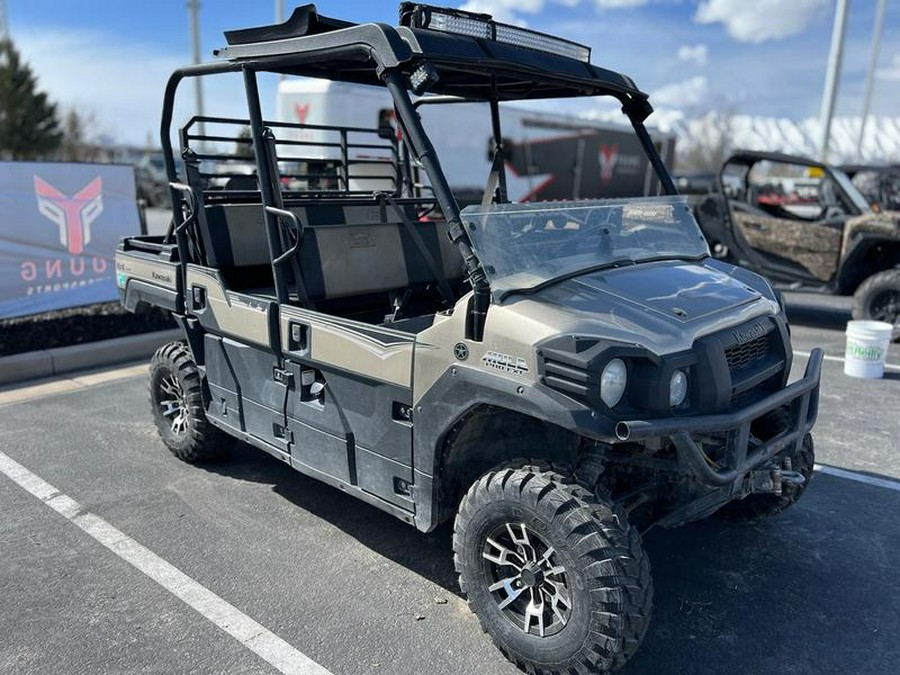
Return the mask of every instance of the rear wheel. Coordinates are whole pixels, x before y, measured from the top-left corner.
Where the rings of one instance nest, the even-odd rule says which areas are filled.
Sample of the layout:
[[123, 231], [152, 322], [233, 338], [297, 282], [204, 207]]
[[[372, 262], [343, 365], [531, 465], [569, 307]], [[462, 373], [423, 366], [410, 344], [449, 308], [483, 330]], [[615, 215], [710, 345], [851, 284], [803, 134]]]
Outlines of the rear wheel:
[[461, 503], [454, 527], [454, 553], [460, 584], [482, 626], [505, 655], [519, 667], [538, 675], [605, 672], [621, 666], [637, 649], [649, 624], [652, 601], [650, 567], [637, 530], [629, 525], [625, 512], [610, 503], [605, 503], [564, 476], [541, 467], [528, 465], [517, 468], [505, 468], [490, 472], [473, 485]]
[[896, 329], [900, 327], [900, 269], [893, 269], [876, 273], [864, 281], [859, 287], [854, 295], [853, 318], [858, 319], [876, 320], [889, 323], [895, 327], [895, 340], [898, 336]]
[[233, 443], [233, 438], [209, 424], [205, 414], [200, 374], [185, 343], [173, 342], [159, 348], [151, 359], [149, 383], [152, 412], [159, 434], [166, 445], [175, 456], [185, 461], [194, 462], [220, 457]]

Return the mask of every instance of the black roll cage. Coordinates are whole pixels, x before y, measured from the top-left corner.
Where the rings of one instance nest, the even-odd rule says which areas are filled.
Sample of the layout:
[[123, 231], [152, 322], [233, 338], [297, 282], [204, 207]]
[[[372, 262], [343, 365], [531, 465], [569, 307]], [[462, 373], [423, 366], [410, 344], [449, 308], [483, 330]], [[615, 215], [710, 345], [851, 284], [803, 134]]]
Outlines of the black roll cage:
[[864, 214], [856, 206], [855, 202], [846, 191], [840, 181], [835, 179], [835, 167], [804, 156], [773, 152], [746, 150], [735, 150], [723, 164], [718, 174], [719, 188], [724, 195], [725, 178], [724, 177], [729, 167], [746, 167], [744, 178], [744, 185], [745, 191], [749, 186], [749, 178], [753, 167], [764, 161], [768, 161], [779, 164], [785, 164], [801, 166], [818, 169], [830, 178], [835, 188], [840, 194], [846, 204], [850, 205], [853, 211], [848, 216], [858, 216]]
[[[278, 301], [285, 302], [289, 296], [286, 279], [281, 267], [287, 252], [298, 245], [285, 240], [281, 226], [285, 212], [275, 164], [266, 147], [273, 137], [262, 118], [257, 81], [258, 72], [301, 75], [384, 86], [391, 93], [405, 148], [426, 171], [436, 199], [446, 219], [448, 234], [462, 255], [473, 292], [466, 332], [469, 339], [481, 340], [491, 296], [489, 281], [460, 221], [460, 210], [416, 109], [424, 103], [483, 102], [490, 103], [495, 155], [496, 188], [490, 196], [501, 203], [507, 201], [499, 102], [509, 100], [604, 95], [617, 97], [667, 195], [677, 195], [677, 190], [643, 122], [653, 111], [645, 95], [624, 75], [571, 59], [512, 45], [491, 43], [474, 38], [402, 26], [396, 28], [385, 24], [353, 24], [317, 16], [314, 5], [297, 8], [291, 18], [282, 25], [225, 33], [230, 45], [213, 52], [225, 61], [187, 66], [173, 72], [165, 90], [160, 129], [162, 147], [175, 213], [181, 215], [181, 222], [173, 222], [166, 239], [175, 238], [181, 262], [192, 260], [187, 231], [202, 215], [203, 204], [177, 174], [171, 138], [175, 96], [180, 82], [186, 78], [239, 72], [243, 74], [253, 146]], [[429, 92], [436, 95], [412, 101], [409, 74], [420, 67], [437, 67], [437, 77]], [[311, 34], [291, 35], [292, 28], [303, 24]]]

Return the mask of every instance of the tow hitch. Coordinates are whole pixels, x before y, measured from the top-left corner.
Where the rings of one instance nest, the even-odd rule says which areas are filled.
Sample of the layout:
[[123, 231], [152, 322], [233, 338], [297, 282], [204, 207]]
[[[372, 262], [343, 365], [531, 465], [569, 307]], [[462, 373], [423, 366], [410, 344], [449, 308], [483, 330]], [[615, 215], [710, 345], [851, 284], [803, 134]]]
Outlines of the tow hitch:
[[800, 473], [792, 469], [790, 458], [784, 460], [784, 468], [776, 468], [762, 469], [751, 471], [749, 477], [749, 493], [754, 494], [774, 494], [780, 496], [785, 484], [801, 487], [807, 479]]

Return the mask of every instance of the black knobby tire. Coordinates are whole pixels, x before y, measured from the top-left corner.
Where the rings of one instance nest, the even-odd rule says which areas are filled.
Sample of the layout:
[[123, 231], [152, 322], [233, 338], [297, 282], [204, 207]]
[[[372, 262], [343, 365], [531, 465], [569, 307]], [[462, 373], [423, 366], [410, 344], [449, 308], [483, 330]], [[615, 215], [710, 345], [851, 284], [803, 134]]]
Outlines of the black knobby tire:
[[203, 387], [199, 371], [186, 345], [181, 342], [172, 342], [159, 348], [151, 359], [149, 378], [150, 402], [154, 419], [159, 435], [172, 453], [178, 458], [188, 462], [195, 462], [217, 458], [223, 455], [234, 440], [222, 431], [212, 426], [206, 418], [203, 397]]
[[[536, 675], [607, 672], [622, 666], [637, 649], [649, 625], [653, 594], [650, 566], [638, 530], [630, 525], [623, 509], [600, 500], [588, 490], [544, 466], [525, 465], [518, 468], [501, 468], [488, 473], [474, 484], [463, 499], [454, 526], [454, 559], [461, 587], [482, 626], [502, 652], [520, 668]], [[561, 613], [568, 616], [564, 625], [549, 612], [550, 623], [527, 620], [527, 634], [515, 606], [527, 602], [531, 592], [541, 593], [541, 588], [528, 587], [505, 611], [499, 606], [511, 593], [506, 587], [493, 593], [490, 589], [502, 574], [516, 576], [516, 565], [497, 565], [484, 557], [485, 552], [500, 551], [487, 541], [500, 541], [492, 533], [505, 533], [511, 526], [521, 539], [524, 531], [536, 552], [541, 544], [554, 552], [546, 566], [563, 571], [540, 573], [545, 580], [554, 575], [554, 583], [544, 580], [544, 590], [554, 591], [560, 582], [570, 605], [560, 604]], [[525, 571], [517, 574], [521, 585]], [[539, 635], [540, 629], [547, 629], [544, 638]], [[520, 564], [527, 556], [513, 560]]]
[[[752, 494], [741, 500], [731, 502], [718, 511], [717, 515], [733, 520], [744, 521], [754, 521], [776, 515], [781, 513], [798, 501], [807, 488], [813, 476], [815, 459], [813, 439], [810, 434], [806, 434], [799, 448], [789, 454], [791, 469], [800, 473], [805, 478], [805, 482], [799, 486], [787, 483], [783, 485], [781, 495], [771, 494]], [[785, 410], [777, 410], [755, 422], [751, 428], [752, 433], [763, 440], [768, 440], [787, 427], [791, 418]]]
[[[900, 269], [884, 270], [875, 274], [866, 279], [858, 288], [854, 295], [853, 319], [877, 320], [889, 323], [900, 328]], [[895, 339], [900, 338], [900, 334], [895, 331]]]

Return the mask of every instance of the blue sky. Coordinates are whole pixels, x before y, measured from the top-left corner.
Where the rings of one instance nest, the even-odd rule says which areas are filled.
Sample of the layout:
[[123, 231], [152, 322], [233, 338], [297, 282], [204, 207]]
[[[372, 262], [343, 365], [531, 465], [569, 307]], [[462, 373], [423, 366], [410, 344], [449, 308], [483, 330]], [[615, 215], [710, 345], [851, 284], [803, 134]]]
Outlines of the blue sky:
[[[737, 113], [801, 119], [818, 115], [834, 10], [834, 0], [470, 0], [453, 4], [494, 12], [496, 16], [587, 43], [593, 47], [593, 62], [631, 75], [651, 96], [660, 114], [699, 115], [714, 107]], [[61, 105], [93, 113], [102, 131], [124, 142], [141, 143], [156, 130], [164, 83], [172, 69], [190, 60], [188, 21], [184, 0], [166, 0], [126, 2], [109, 0], [6, 0], [10, 34], [39, 75], [42, 84]], [[845, 59], [837, 110], [840, 116], [860, 113], [876, 0], [851, 0]], [[210, 57], [213, 48], [223, 43], [222, 30], [272, 22], [275, 1], [203, 0], [201, 14], [203, 53]], [[900, 117], [900, 2], [890, 1], [873, 104], [873, 113]], [[324, 0], [318, 3], [322, 13], [356, 21], [396, 22], [397, 0]], [[208, 113], [240, 114], [238, 83], [209, 83], [206, 89]], [[262, 91], [268, 111], [274, 110], [274, 82], [265, 82]], [[588, 102], [577, 104], [582, 111], [592, 105]], [[297, 4], [286, 0], [287, 11]]]

